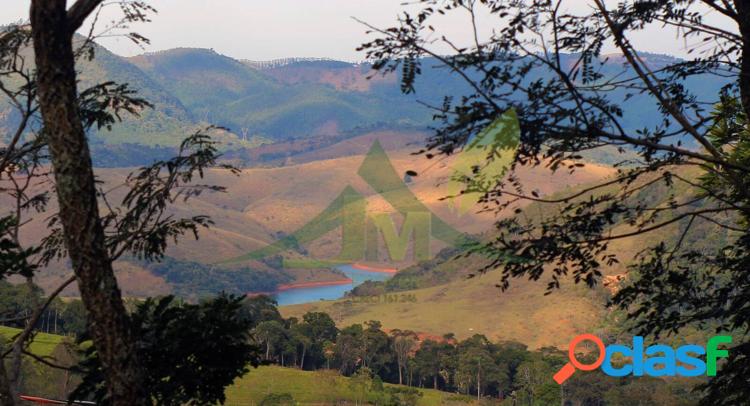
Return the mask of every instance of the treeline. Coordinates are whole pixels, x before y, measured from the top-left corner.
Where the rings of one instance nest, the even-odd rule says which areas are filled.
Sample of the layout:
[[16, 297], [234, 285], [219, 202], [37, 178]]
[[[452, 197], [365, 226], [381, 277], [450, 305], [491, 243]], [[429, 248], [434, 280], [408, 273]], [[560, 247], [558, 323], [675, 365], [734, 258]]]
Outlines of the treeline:
[[[510, 341], [494, 342], [479, 334], [461, 341], [451, 334], [440, 337], [429, 337], [405, 330], [384, 330], [378, 320], [339, 328], [327, 313], [309, 312], [300, 319], [293, 317], [283, 319], [271, 298], [260, 296], [245, 300], [244, 312], [254, 320], [252, 334], [260, 347], [262, 362], [308, 370], [335, 369], [345, 376], [358, 377], [363, 374], [371, 376], [374, 380], [420, 388], [428, 388], [523, 405], [622, 405], [643, 404], [690, 405], [695, 396], [690, 392], [695, 381], [665, 380], [645, 377], [637, 378], [612, 378], [597, 372], [577, 374], [561, 387], [552, 380], [552, 376], [567, 362], [566, 354], [558, 349], [549, 347], [531, 351], [522, 343]], [[586, 355], [579, 357], [583, 363]]]
[[[0, 325], [17, 328], [23, 328], [39, 304], [43, 303], [46, 299], [44, 292], [41, 288], [33, 284], [26, 283], [18, 284], [12, 284], [4, 280], [0, 280]], [[53, 334], [77, 336], [84, 334], [86, 330], [86, 314], [84, 306], [80, 300], [62, 300], [57, 298], [45, 309], [35, 327], [36, 331]]]
[[[150, 367], [154, 375], [153, 382], [162, 382], [174, 366], [186, 362], [179, 349], [182, 344], [191, 348], [192, 357], [213, 357], [211, 342], [229, 339], [229, 331], [244, 330], [251, 348], [238, 341], [231, 370], [241, 374], [239, 359], [252, 359], [251, 364], [262, 363], [306, 370], [333, 370], [350, 378], [365, 402], [385, 405], [379, 399], [402, 399], [398, 404], [413, 404], [418, 393], [404, 388], [396, 391], [383, 389], [382, 383], [400, 384], [413, 388], [428, 388], [489, 400], [505, 405], [559, 405], [582, 406], [652, 404], [673, 405], [693, 405], [697, 396], [691, 391], [696, 379], [612, 378], [597, 372], [577, 373], [561, 387], [551, 378], [567, 361], [567, 354], [552, 346], [531, 351], [524, 344], [512, 341], [494, 342], [480, 334], [461, 340], [450, 334], [435, 338], [407, 330], [386, 330], [377, 320], [339, 328], [327, 313], [309, 312], [299, 318], [281, 316], [274, 300], [266, 296], [249, 297], [236, 302], [222, 296], [194, 305], [171, 299], [131, 302], [131, 310], [144, 325], [170, 326], [160, 330], [165, 337], [152, 337], [142, 342], [149, 359], [169, 358], [168, 362], [159, 362]], [[37, 325], [37, 331], [77, 336], [79, 342], [87, 338], [86, 313], [79, 300], [55, 300]], [[3, 281], [0, 285], [0, 311], [5, 317], [4, 326], [22, 327], [33, 305], [44, 299], [42, 289], [25, 284], [13, 285]], [[96, 379], [82, 379], [98, 385], [78, 387], [77, 398], [100, 399], [95, 394], [102, 378], [96, 373], [83, 373]], [[202, 331], [203, 318], [219, 317], [227, 328], [218, 335]], [[222, 389], [233, 376], [217, 378], [211, 398], [218, 399]], [[80, 371], [91, 370], [90, 357], [85, 355], [78, 367]], [[195, 338], [202, 335], [207, 346], [195, 346]], [[592, 355], [579, 355], [581, 362], [590, 363]], [[161, 386], [154, 384], [154, 393], [162, 392]], [[205, 377], [195, 380], [205, 386]], [[229, 308], [218, 312], [217, 305]], [[230, 360], [214, 360], [222, 365]], [[175, 342], [175, 335], [185, 338]]]

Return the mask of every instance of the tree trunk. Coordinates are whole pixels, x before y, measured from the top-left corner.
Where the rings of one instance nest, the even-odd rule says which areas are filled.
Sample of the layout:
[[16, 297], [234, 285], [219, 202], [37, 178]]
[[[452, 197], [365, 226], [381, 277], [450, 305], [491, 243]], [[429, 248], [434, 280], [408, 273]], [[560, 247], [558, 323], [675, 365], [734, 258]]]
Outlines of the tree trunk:
[[[0, 405], [5, 406], [16, 406], [18, 402], [16, 397], [11, 388], [11, 383], [9, 380], [6, 368], [5, 367], [5, 363], [0, 360]], [[0, 351], [5, 348], [0, 347]]]
[[481, 397], [481, 374], [480, 376], [481, 370], [481, 359], [479, 359], [479, 361], [477, 373], [477, 399], [479, 400]]
[[68, 21], [65, 0], [32, 0], [31, 21], [37, 71], [38, 100], [44, 124], [44, 134], [47, 138], [55, 177], [60, 219], [63, 228], [65, 243], [77, 280], [82, 300], [88, 312], [92, 338], [100, 357], [107, 381], [107, 388], [113, 405], [131, 406], [148, 404], [148, 396], [144, 393], [143, 376], [137, 360], [135, 341], [108, 254], [99, 214], [91, 158], [78, 110], [75, 65], [72, 42], [74, 29]]

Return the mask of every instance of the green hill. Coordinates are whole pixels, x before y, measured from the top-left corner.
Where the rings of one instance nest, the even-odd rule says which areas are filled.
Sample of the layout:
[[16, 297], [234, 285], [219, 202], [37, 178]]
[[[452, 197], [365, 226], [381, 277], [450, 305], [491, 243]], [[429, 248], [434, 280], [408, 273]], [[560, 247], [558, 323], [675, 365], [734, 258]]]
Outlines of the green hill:
[[[238, 131], [244, 128], [252, 135], [261, 135], [275, 139], [308, 136], [312, 134], [335, 134], [358, 127], [382, 123], [393, 125], [413, 124], [426, 125], [430, 118], [430, 111], [415, 103], [404, 103], [404, 98], [396, 99], [400, 94], [389, 95], [338, 87], [318, 81], [289, 81], [287, 77], [274, 76], [241, 62], [207, 49], [182, 48], [160, 52], [141, 55], [129, 59], [164, 87], [168, 89], [199, 117], [231, 128]], [[317, 70], [316, 75], [325, 75], [338, 66], [328, 66], [323, 70]]]
[[81, 90], [107, 81], [127, 84], [138, 92], [138, 96], [144, 98], [154, 105], [153, 109], [144, 109], [139, 117], [123, 116], [124, 122], [113, 127], [112, 131], [103, 130], [94, 132], [93, 144], [135, 144], [149, 146], [176, 146], [196, 125], [193, 115], [182, 103], [179, 99], [133, 64], [100, 46], [95, 46], [95, 57], [91, 60], [81, 59], [78, 64], [80, 85]]
[[[64, 342], [65, 337], [60, 335], [41, 333], [37, 333], [31, 343], [29, 348], [32, 353], [38, 356], [45, 357], [52, 356], [58, 346]], [[3, 326], [0, 326], [0, 336], [3, 340], [10, 341], [16, 336], [21, 333], [21, 329]]]
[[[20, 393], [57, 399], [63, 399], [67, 397], [72, 389], [81, 381], [78, 377], [65, 370], [51, 367], [29, 357], [25, 355], [22, 359], [21, 372]], [[72, 343], [73, 340], [64, 336], [43, 333], [39, 332], [35, 334], [29, 348], [31, 353], [38, 357], [42, 357], [64, 367], [71, 367], [77, 363], [77, 355], [71, 346], [65, 345], [66, 343]], [[22, 331], [16, 328], [0, 326], [0, 340], [10, 341]]]
[[[305, 371], [297, 369], [274, 366], [264, 366], [252, 370], [226, 390], [227, 401], [226, 406], [244, 406], [261, 404], [264, 399], [268, 399], [275, 395], [289, 394], [296, 404], [338, 404], [342, 402], [359, 403], [372, 400], [373, 396], [379, 396], [371, 389], [366, 389], [363, 397], [352, 383], [352, 379], [340, 375], [334, 371]], [[422, 395], [419, 399], [417, 405], [423, 406], [440, 405], [464, 405], [473, 403], [472, 398], [428, 389], [418, 389]], [[407, 388], [399, 385], [385, 384], [385, 388]]]
[[[207, 49], [181, 48], [127, 58], [120, 57], [97, 45], [95, 60], [79, 62], [81, 88], [108, 81], [127, 83], [156, 108], [143, 110], [140, 118], [125, 117], [125, 122], [109, 131], [93, 132], [92, 147], [97, 166], [132, 166], [167, 157], [186, 134], [210, 122], [230, 128], [231, 132], [218, 134], [224, 151], [234, 151], [233, 157], [257, 163], [248, 150], [265, 143], [324, 137], [339, 139], [361, 134], [374, 129], [424, 129], [431, 125], [434, 111], [418, 102], [438, 107], [446, 96], [457, 99], [469, 92], [469, 86], [460, 78], [445, 69], [436, 69], [434, 60], [427, 58], [422, 61], [424, 73], [416, 85], [416, 94], [401, 94], [399, 72], [383, 76], [374, 74], [369, 63], [356, 64], [329, 60], [291, 60], [271, 62], [239, 61]], [[631, 130], [660, 119], [651, 102], [636, 94], [623, 105], [627, 113], [624, 121]], [[702, 99], [713, 100], [724, 83], [712, 77], [688, 83]], [[18, 116], [0, 99], [0, 131], [0, 143], [6, 140]], [[616, 75], [622, 67], [614, 60], [605, 64], [605, 74]], [[672, 57], [648, 54], [649, 62], [656, 66]], [[328, 146], [332, 142], [315, 142], [316, 147]], [[25, 58], [33, 62], [28, 49]]]

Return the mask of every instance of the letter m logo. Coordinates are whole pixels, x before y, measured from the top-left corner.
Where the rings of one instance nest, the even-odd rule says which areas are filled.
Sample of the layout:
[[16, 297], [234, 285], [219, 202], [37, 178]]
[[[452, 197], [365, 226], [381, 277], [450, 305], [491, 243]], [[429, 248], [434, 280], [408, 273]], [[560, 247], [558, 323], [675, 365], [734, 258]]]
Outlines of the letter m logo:
[[410, 211], [405, 213], [404, 219], [400, 233], [390, 214], [382, 213], [371, 215], [368, 219], [366, 242], [366, 259], [371, 260], [377, 260], [379, 243], [378, 234], [382, 235], [387, 250], [391, 260], [400, 261], [405, 259], [413, 236], [413, 255], [415, 260], [428, 260], [430, 256], [431, 218], [431, 213], [427, 211]]

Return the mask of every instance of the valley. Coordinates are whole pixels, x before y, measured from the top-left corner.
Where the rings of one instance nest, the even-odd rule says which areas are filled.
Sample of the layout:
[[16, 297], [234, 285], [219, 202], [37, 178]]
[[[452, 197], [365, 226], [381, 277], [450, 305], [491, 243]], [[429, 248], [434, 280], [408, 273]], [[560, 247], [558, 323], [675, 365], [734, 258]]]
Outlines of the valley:
[[[733, 406], [747, 395], [750, 278], [743, 272], [749, 263], [750, 82], [738, 79], [750, 68], [737, 62], [749, 30], [707, 29], [701, 13], [685, 14], [695, 2], [611, 5], [594, 0], [587, 19], [542, 2], [420, 2], [406, 4], [390, 29], [354, 18], [353, 23], [367, 32], [350, 61], [308, 56], [316, 50], [296, 46], [326, 30], [292, 21], [281, 39], [295, 36], [292, 50], [270, 47], [271, 61], [252, 57], [273, 40], [236, 36], [247, 50], [232, 55], [208, 40], [232, 27], [210, 27], [198, 37], [155, 47], [129, 24], [152, 22], [149, 2], [32, 1], [27, 22], [0, 27], [0, 353], [0, 404], [188, 405], [551, 406], [698, 405]], [[636, 50], [627, 36], [654, 21], [679, 28], [688, 53]], [[445, 33], [431, 25], [456, 10], [468, 19], [466, 44], [449, 40], [454, 21]], [[109, 17], [108, 5], [124, 14], [97, 37], [92, 27]], [[111, 29], [140, 48], [121, 55]], [[696, 32], [712, 52], [688, 44]], [[335, 1], [300, 17], [315, 19]], [[723, 392], [732, 393], [727, 402], [715, 401]]]

